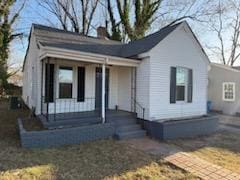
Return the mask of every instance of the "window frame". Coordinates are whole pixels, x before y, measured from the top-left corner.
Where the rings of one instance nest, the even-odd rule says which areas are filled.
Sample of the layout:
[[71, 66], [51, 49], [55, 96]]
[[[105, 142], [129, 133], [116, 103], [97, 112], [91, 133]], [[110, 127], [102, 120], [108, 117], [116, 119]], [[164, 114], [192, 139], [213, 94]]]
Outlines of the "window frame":
[[[74, 86], [74, 68], [71, 66], [59, 66], [58, 69], [58, 78], [57, 76], [58, 82], [58, 98], [61, 99], [71, 99], [73, 98], [73, 94], [74, 90], [72, 89], [74, 89], [73, 84]], [[65, 82], [65, 83], [60, 81], [60, 77], [59, 77], [61, 69], [64, 70], [64, 69], [67, 70], [71, 70], [72, 72], [72, 82], [70, 83]], [[60, 97], [61, 92], [60, 94], [61, 87], [60, 84], [71, 84], [71, 97]]]
[[[235, 101], [236, 91], [236, 83], [234, 82], [223, 82], [222, 85], [222, 100], [225, 101], [230, 102], [234, 102]], [[225, 89], [225, 85], [232, 85], [233, 87], [233, 93], [232, 91], [233, 95], [233, 98], [232, 99], [226, 98], [225, 93], [226, 93]]]
[[[188, 77], [188, 72], [189, 68], [184, 67], [180, 66], [176, 66], [176, 103], [179, 104], [183, 103], [187, 103], [188, 91], [188, 80], [189, 82]], [[184, 84], [184, 100], [177, 100], [177, 86], [181, 86], [183, 85], [178, 85], [177, 78], [178, 80], [177, 76], [178, 72], [177, 74], [178, 69], [184, 69], [185, 75], [185, 79], [186, 77]]]

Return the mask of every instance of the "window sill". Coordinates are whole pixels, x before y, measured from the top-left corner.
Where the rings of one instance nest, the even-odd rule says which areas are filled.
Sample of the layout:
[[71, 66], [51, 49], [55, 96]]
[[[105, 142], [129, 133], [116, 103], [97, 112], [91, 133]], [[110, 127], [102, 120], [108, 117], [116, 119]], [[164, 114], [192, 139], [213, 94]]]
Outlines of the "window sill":
[[235, 99], [232, 100], [228, 99], [223, 99], [224, 102], [235, 102]]
[[184, 104], [189, 104], [185, 101], [176, 101], [176, 104], [181, 104], [179, 105]]

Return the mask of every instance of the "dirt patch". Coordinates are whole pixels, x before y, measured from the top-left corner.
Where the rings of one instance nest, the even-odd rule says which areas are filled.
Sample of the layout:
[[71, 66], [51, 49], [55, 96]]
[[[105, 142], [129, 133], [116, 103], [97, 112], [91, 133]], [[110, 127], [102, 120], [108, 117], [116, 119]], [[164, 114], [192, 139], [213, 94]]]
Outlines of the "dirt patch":
[[47, 129], [45, 128], [44, 128], [40, 120], [36, 117], [32, 117], [30, 118], [26, 118], [22, 119], [23, 126], [26, 131], [39, 131]]

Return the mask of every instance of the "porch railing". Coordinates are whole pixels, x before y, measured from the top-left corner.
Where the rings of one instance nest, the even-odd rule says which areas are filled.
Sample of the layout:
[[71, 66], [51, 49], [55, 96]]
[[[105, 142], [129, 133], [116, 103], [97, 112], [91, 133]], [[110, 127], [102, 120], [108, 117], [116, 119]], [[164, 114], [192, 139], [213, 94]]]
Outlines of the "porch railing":
[[135, 98], [132, 98], [132, 100], [134, 107], [134, 112], [138, 114], [140, 118], [144, 120], [145, 118], [145, 108], [138, 102], [137, 101]]
[[83, 100], [85, 101], [80, 101], [79, 102], [77, 98], [69, 98], [65, 99], [55, 98], [53, 102], [49, 102], [49, 103], [45, 101], [45, 97], [43, 95], [42, 100], [42, 114], [46, 119], [48, 121], [64, 120], [68, 119], [72, 119], [82, 117], [82, 118], [86, 117], [95, 116], [93, 117], [100, 116], [100, 112], [99, 109], [95, 108], [95, 98], [93, 97], [87, 97]]

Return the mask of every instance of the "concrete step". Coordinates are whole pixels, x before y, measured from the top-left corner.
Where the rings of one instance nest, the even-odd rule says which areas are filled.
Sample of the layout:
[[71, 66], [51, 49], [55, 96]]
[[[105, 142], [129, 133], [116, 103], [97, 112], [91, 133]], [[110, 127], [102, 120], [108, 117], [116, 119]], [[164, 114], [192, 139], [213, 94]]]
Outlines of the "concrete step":
[[128, 112], [121, 112], [115, 113], [111, 112], [107, 112], [106, 115], [107, 118], [122, 117], [126, 116], [137, 117], [133, 115], [135, 114], [134, 113]]
[[106, 117], [107, 120], [111, 121], [115, 121], [123, 119], [136, 119], [134, 116], [130, 115], [125, 115], [123, 116], [116, 116], [110, 117]]
[[138, 124], [130, 124], [126, 125], [123, 125], [119, 127], [117, 127], [117, 132], [121, 133], [122, 132], [128, 132], [132, 131], [141, 130], [141, 126]]
[[116, 133], [115, 137], [119, 140], [129, 139], [134, 138], [140, 138], [145, 136], [146, 135], [146, 131], [141, 129], [141, 130], [132, 131], [128, 132], [124, 132]]
[[122, 126], [126, 125], [135, 124], [137, 123], [135, 118], [124, 118], [122, 119], [117, 119], [113, 121], [111, 122], [113, 122], [118, 126]]

